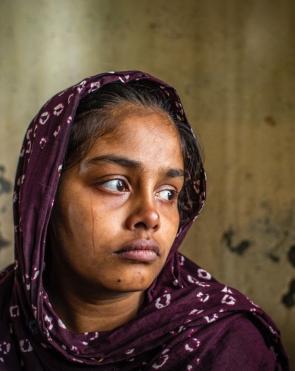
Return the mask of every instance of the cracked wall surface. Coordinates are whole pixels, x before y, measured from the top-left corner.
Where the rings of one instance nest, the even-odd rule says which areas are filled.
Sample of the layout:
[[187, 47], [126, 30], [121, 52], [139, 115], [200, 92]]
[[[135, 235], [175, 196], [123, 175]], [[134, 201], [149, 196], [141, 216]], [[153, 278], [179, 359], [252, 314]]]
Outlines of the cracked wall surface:
[[0, 4], [0, 142], [0, 266], [4, 267], [13, 260], [12, 188], [19, 149], [27, 125], [40, 107], [51, 95], [89, 75], [108, 70], [140, 69], [152, 73], [175, 86], [182, 97], [190, 122], [200, 136], [204, 150], [208, 177], [208, 199], [204, 211], [187, 238], [183, 251], [220, 280], [239, 289], [257, 302], [271, 315], [282, 331], [284, 342], [295, 366], [295, 195], [294, 191], [295, 171], [294, 151], [295, 141], [295, 3], [290, 0], [248, 0], [195, 1], [135, 0], [116, 1], [112, 0], [26, 0], [2, 0]]

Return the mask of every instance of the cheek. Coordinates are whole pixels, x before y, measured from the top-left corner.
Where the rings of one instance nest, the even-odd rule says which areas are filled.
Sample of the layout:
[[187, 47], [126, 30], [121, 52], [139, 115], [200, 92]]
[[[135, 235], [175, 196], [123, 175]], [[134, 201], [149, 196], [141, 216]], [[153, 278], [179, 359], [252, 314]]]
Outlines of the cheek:
[[126, 209], [118, 207], [118, 202], [115, 201], [110, 204], [110, 203], [97, 202], [91, 206], [91, 210], [92, 220], [91, 219], [92, 226], [92, 230], [96, 238], [97, 239], [102, 241], [105, 240], [112, 240], [119, 233], [121, 233], [124, 228], [124, 221], [126, 217]]
[[64, 224], [66, 228], [71, 234], [75, 235], [84, 234], [84, 232], [88, 233], [91, 231], [92, 227], [93, 216], [93, 212], [91, 204], [83, 202], [79, 202], [79, 200], [75, 200], [69, 204], [63, 211], [64, 220]]
[[179, 225], [179, 220], [180, 220], [178, 212], [169, 212], [171, 213], [162, 218], [161, 228], [160, 228], [163, 245], [165, 246], [166, 255], [169, 255], [168, 254], [177, 234]]
[[64, 193], [61, 193], [58, 199], [57, 210], [57, 224], [56, 222], [58, 239], [60, 243], [60, 249], [63, 250], [63, 255], [67, 260], [84, 259], [83, 255], [87, 251], [86, 255], [89, 254], [93, 255], [93, 242], [94, 220], [93, 207], [90, 198], [81, 197], [78, 193], [72, 193], [68, 192], [68, 194]]
[[169, 230], [169, 234], [174, 235], [177, 233], [180, 221], [180, 217], [179, 212], [177, 206], [176, 206], [172, 209], [168, 210], [163, 213], [163, 225], [166, 225], [167, 230]]

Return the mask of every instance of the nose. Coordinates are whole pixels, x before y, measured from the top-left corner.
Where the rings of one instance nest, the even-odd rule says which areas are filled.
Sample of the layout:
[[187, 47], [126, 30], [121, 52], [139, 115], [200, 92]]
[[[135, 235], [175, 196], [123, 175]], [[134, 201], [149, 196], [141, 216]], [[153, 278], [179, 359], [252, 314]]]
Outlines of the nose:
[[126, 221], [126, 225], [129, 230], [136, 230], [141, 229], [146, 230], [157, 231], [160, 226], [160, 216], [155, 204], [153, 200], [147, 200], [139, 199], [137, 204], [131, 212], [128, 217]]

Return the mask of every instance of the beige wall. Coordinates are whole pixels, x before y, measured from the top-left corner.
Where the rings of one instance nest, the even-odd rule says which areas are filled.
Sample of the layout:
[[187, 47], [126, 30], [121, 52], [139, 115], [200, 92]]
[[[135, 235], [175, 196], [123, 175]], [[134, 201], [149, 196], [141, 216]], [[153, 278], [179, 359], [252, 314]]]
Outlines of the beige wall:
[[191, 232], [183, 250], [201, 265], [207, 268], [219, 279], [239, 289], [254, 299], [269, 313], [281, 328], [286, 346], [295, 365], [295, 293], [287, 295], [287, 305], [282, 303], [282, 297], [288, 293], [291, 281], [295, 279], [295, 228], [295, 158], [294, 154], [295, 138], [295, 3], [291, 0], [211, 0], [152, 0], [49, 0], [0, 0], [0, 165], [5, 167], [5, 171], [0, 167], [0, 267], [12, 261], [12, 238], [11, 191], [18, 151], [27, 124], [43, 102], [60, 89], [77, 81], [85, 76], [107, 70], [122, 69], [142, 69], [154, 74], [176, 86], [182, 97], [192, 124], [201, 137], [205, 153], [208, 176], [208, 200], [204, 213]]

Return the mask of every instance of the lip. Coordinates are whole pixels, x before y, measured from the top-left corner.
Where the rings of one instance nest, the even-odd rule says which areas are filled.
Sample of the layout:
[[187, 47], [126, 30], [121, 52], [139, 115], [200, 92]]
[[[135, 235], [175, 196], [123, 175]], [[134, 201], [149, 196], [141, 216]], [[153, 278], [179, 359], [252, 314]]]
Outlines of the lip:
[[115, 254], [121, 258], [124, 259], [145, 263], [151, 263], [157, 259], [160, 255], [160, 249], [158, 245], [153, 240], [139, 239], [138, 240], [134, 240], [125, 244], [116, 251], [115, 250]]

